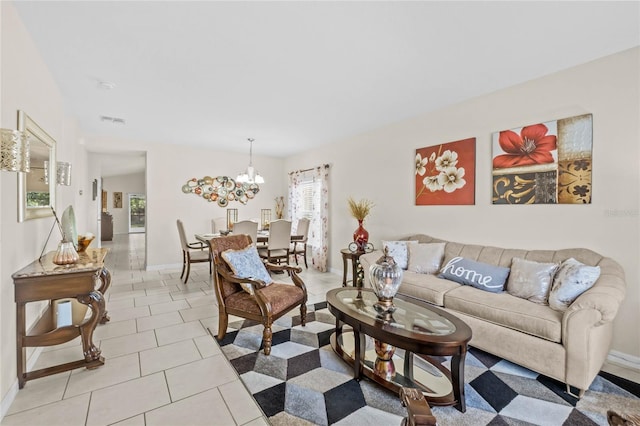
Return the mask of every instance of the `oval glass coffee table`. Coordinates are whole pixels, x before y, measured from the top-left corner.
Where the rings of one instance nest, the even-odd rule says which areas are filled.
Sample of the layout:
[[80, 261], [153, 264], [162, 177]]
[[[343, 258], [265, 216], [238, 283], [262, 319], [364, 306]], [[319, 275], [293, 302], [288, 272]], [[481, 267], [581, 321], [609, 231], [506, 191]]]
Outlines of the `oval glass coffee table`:
[[[468, 343], [472, 335], [470, 327], [459, 319], [445, 311], [420, 300], [398, 294], [393, 300], [396, 309], [392, 314], [381, 315], [373, 308], [377, 298], [371, 289], [337, 288], [327, 292], [328, 309], [336, 318], [336, 332], [330, 337], [333, 350], [354, 368], [354, 377], [359, 380], [363, 375], [392, 391], [398, 392], [401, 387], [416, 387], [421, 389], [430, 405], [454, 405], [463, 413], [466, 409], [464, 390], [464, 364]], [[449, 360], [449, 368], [442, 364]], [[401, 366], [401, 371], [396, 371], [396, 365]], [[344, 329], [344, 323], [350, 327]]]

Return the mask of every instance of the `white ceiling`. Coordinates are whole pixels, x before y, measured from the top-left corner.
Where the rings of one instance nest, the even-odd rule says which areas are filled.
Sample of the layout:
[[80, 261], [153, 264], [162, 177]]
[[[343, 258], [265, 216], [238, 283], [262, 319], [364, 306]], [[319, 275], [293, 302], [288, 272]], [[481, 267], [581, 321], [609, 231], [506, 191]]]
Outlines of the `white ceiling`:
[[[70, 114], [76, 117], [90, 147], [92, 134], [153, 142], [196, 145], [231, 151], [248, 152], [247, 137], [255, 138], [254, 153], [258, 155], [285, 156], [439, 108], [640, 45], [639, 2], [576, 2], [572, 1], [526, 2], [435, 1], [409, 2], [294, 2], [72, 1], [14, 2], [22, 19], [58, 83]], [[126, 119], [125, 125], [100, 121], [100, 115]], [[100, 80], [116, 84], [112, 90], [98, 87]]]

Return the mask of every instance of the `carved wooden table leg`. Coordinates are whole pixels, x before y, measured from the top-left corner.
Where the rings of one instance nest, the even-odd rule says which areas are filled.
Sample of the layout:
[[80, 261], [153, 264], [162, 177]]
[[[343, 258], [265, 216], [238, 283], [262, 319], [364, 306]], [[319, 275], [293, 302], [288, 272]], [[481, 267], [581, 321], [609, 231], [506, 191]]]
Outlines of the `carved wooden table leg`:
[[[101, 284], [98, 290], [103, 296], [107, 293], [106, 292], [110, 286], [111, 282], [111, 275], [107, 268], [103, 267], [100, 273], [99, 277]], [[100, 320], [100, 324], [104, 324], [111, 320], [107, 313], [106, 308], [103, 315]]]
[[[92, 339], [94, 330], [100, 318], [103, 318], [105, 305], [103, 295], [98, 291], [94, 291], [86, 295], [81, 295], [76, 298], [79, 302], [89, 306], [92, 311], [91, 317], [79, 327], [82, 343], [84, 357], [86, 362], [99, 361], [101, 366], [104, 363], [104, 359], [101, 355], [101, 350], [95, 346]], [[95, 368], [100, 365], [95, 365], [87, 368]]]

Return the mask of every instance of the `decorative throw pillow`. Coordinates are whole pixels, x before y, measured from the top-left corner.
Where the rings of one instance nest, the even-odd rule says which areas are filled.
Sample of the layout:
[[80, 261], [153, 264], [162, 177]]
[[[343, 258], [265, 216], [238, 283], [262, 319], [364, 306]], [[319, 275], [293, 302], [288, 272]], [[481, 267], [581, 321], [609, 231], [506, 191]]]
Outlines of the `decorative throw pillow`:
[[[262, 281], [267, 285], [271, 284], [273, 280], [259, 256], [255, 245], [250, 245], [244, 249], [238, 250], [227, 250], [221, 253], [223, 258], [227, 263], [235, 275], [240, 278], [247, 278]], [[253, 295], [253, 290], [250, 284], [241, 284], [242, 288], [249, 293]]]
[[593, 286], [599, 277], [601, 272], [599, 266], [591, 266], [585, 265], [573, 258], [569, 258], [562, 263], [554, 278], [548, 302], [551, 308], [558, 311], [565, 311], [577, 297]]
[[439, 271], [444, 254], [446, 243], [426, 243], [422, 244], [408, 244], [408, 270], [413, 272], [425, 274], [433, 274]]
[[408, 251], [407, 244], [417, 244], [417, 241], [386, 241], [382, 240], [383, 252], [385, 247], [388, 248], [388, 255], [392, 257], [398, 266], [405, 270], [407, 269], [408, 265]]
[[513, 258], [507, 285], [507, 292], [512, 295], [521, 298], [526, 299], [539, 304], [548, 304], [549, 293], [554, 276], [560, 265], [553, 263], [541, 263], [518, 258]]
[[454, 257], [446, 262], [442, 268], [438, 277], [454, 281], [465, 285], [469, 285], [479, 289], [495, 293], [502, 292], [508, 275], [510, 270], [506, 268], [479, 262], [461, 257]]

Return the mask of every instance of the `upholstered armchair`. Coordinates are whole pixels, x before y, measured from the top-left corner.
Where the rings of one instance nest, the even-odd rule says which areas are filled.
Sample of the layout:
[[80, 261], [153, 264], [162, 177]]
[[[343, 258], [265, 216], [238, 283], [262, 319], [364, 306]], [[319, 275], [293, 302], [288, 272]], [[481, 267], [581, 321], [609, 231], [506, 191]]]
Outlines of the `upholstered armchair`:
[[[272, 341], [272, 326], [273, 322], [295, 308], [300, 306], [301, 324], [305, 326], [307, 294], [305, 284], [298, 275], [302, 268], [286, 265], [264, 264], [259, 257], [250, 237], [245, 234], [210, 239], [210, 245], [215, 267], [215, 290], [219, 308], [219, 323], [217, 339], [224, 339], [228, 325], [228, 315], [233, 315], [262, 323], [264, 327], [263, 336], [263, 348], [265, 356], [270, 354]], [[292, 280], [293, 284], [274, 282], [268, 271], [287, 271]]]

